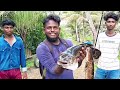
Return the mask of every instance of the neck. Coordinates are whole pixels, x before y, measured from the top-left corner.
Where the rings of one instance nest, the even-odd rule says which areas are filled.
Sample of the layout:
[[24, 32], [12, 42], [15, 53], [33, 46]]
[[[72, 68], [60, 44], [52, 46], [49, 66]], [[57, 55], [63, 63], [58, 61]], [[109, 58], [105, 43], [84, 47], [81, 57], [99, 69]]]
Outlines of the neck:
[[107, 36], [113, 36], [117, 33], [113, 30], [107, 30], [106, 33]]
[[56, 42], [52, 42], [52, 44], [57, 45], [61, 44], [60, 43], [60, 40], [58, 38]]
[[13, 35], [5, 35], [5, 38], [8, 39], [14, 38], [13, 37]]

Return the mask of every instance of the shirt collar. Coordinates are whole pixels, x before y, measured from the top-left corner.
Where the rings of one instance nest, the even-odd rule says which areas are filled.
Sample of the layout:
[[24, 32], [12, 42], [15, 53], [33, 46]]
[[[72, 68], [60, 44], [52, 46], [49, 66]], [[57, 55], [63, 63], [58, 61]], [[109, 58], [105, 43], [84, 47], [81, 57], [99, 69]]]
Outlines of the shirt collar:
[[[16, 35], [13, 34], [17, 41], [18, 40], [19, 40]], [[2, 38], [3, 40], [5, 35], [3, 34], [2, 34]]]

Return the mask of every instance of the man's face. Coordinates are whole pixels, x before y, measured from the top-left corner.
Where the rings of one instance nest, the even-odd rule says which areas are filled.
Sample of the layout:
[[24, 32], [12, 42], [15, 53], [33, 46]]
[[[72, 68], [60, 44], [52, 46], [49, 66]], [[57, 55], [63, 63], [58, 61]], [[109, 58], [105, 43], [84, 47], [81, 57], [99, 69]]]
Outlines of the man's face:
[[45, 35], [46, 33], [47, 38], [57, 40], [59, 36], [60, 30], [58, 23], [54, 22], [56, 21], [50, 20], [46, 23], [44, 30]]
[[13, 34], [13, 30], [15, 28], [11, 25], [4, 25], [2, 28], [5, 35], [11, 36]]
[[109, 19], [105, 22], [107, 29], [108, 30], [113, 30], [115, 28], [117, 21], [114, 20], [116, 19], [111, 18], [107, 18]]

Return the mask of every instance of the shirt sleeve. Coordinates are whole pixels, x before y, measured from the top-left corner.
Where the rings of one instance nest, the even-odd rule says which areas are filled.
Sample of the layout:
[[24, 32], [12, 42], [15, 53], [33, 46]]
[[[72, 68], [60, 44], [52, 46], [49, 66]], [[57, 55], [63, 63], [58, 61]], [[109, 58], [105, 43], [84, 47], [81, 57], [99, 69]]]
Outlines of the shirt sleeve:
[[73, 46], [73, 45], [72, 41], [68, 40], [66, 40], [69, 46], [69, 47]]
[[57, 64], [54, 60], [54, 58], [53, 58], [51, 53], [50, 52], [49, 48], [45, 45], [43, 44], [41, 44], [37, 47], [36, 52], [37, 58], [39, 59], [41, 63], [50, 73], [55, 74], [55, 69], [57, 65]]
[[22, 39], [21, 41], [21, 49], [20, 56], [20, 60], [22, 71], [22, 72], [27, 71], [26, 62], [25, 54], [25, 50], [24, 45]]

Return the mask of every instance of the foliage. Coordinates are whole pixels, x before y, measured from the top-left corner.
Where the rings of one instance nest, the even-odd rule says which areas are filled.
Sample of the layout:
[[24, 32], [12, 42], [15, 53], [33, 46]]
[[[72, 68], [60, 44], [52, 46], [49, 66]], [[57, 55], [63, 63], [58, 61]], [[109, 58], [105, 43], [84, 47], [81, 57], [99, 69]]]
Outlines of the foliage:
[[39, 23], [37, 27], [36, 25], [36, 29], [34, 29], [30, 32], [29, 33], [26, 38], [27, 42], [26, 47], [33, 52], [31, 53], [34, 54], [35, 54], [36, 49], [39, 43], [43, 41], [45, 39], [45, 35], [43, 33], [43, 29], [40, 27], [38, 26], [41, 26]]
[[14, 14], [14, 11], [5, 11], [0, 17], [0, 24], [3, 20], [8, 19], [12, 19]]
[[34, 60], [30, 59], [32, 60], [27, 60], [26, 63], [27, 68], [35, 67], [34, 66]]
[[[23, 40], [25, 45], [25, 48], [31, 50], [33, 54], [35, 53], [37, 46], [45, 37], [45, 36], [42, 31], [43, 26], [42, 25], [42, 21], [44, 17], [46, 14], [42, 12], [38, 11], [13, 11], [9, 12], [11, 11], [7, 12], [5, 11], [3, 15], [0, 18], [0, 22], [5, 19], [8, 18], [12, 19], [15, 22], [17, 26], [15, 29], [15, 34], [19, 35]], [[2, 34], [1, 30], [0, 33], [1, 34]]]
[[44, 36], [42, 30], [43, 25], [42, 27], [42, 21], [44, 17], [42, 13], [41, 12], [29, 11], [18, 11], [16, 12], [15, 13], [13, 19], [14, 19], [17, 25], [17, 27], [16, 31], [22, 38], [25, 44], [25, 47], [33, 52], [31, 53], [34, 54], [35, 54], [36, 49], [38, 44], [44, 39]]
[[0, 37], [3, 33], [2, 30], [0, 30]]
[[[86, 17], [84, 13], [84, 11], [70, 11], [72, 12], [67, 12], [71, 14], [67, 14], [66, 20], [67, 22], [67, 26], [66, 24], [65, 28], [69, 28], [70, 32], [72, 36], [73, 37], [75, 38], [73, 38], [76, 42], [76, 25], [77, 27], [80, 38], [81, 43], [83, 41], [89, 40], [93, 40], [93, 32], [91, 32], [91, 29]], [[100, 19], [101, 15], [101, 11], [94, 11], [92, 12], [91, 10], [91, 16], [93, 20], [94, 24], [96, 28], [96, 31], [99, 25], [99, 22], [101, 18]], [[76, 24], [77, 22], [77, 26]]]

